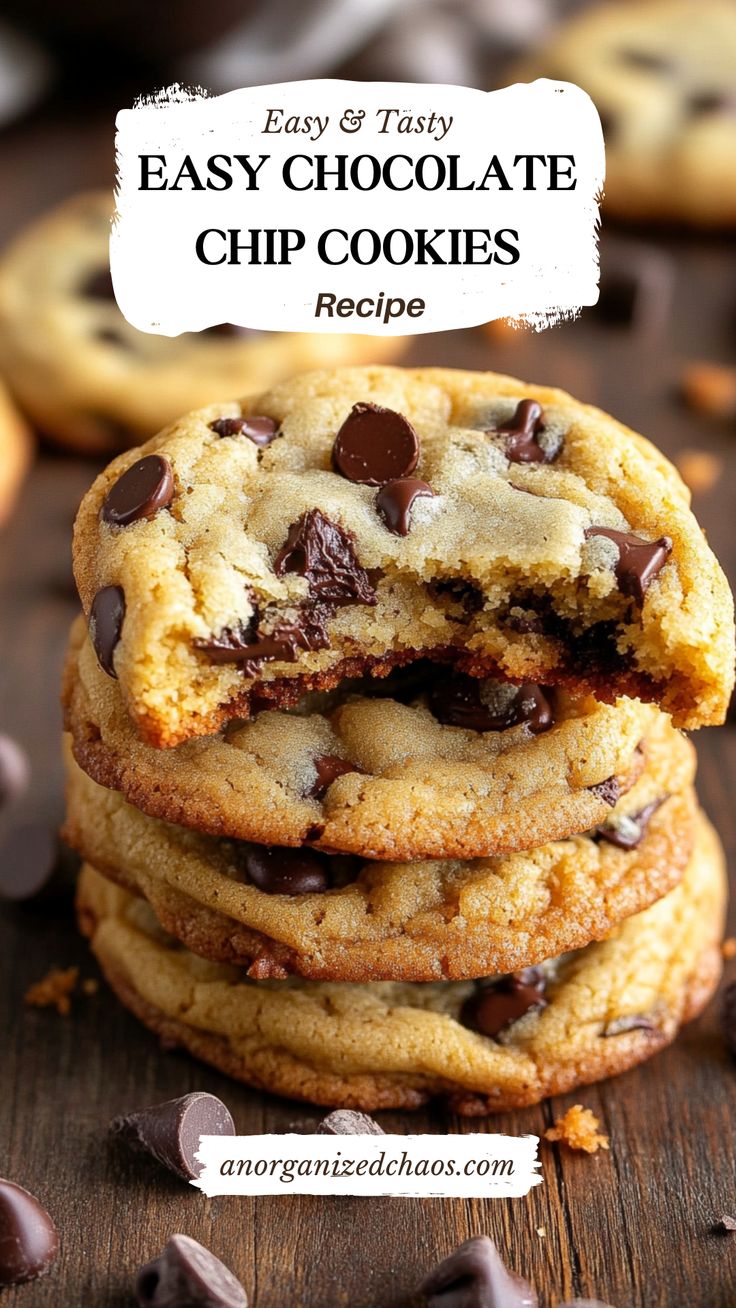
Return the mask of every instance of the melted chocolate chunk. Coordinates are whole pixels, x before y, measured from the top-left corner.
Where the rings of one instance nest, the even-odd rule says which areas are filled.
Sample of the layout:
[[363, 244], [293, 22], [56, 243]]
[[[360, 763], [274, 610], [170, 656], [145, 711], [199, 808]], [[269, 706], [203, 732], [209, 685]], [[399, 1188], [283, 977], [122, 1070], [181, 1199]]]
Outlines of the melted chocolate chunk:
[[356, 403], [340, 428], [333, 446], [333, 461], [336, 471], [352, 482], [377, 486], [409, 476], [417, 465], [419, 454], [419, 440], [413, 427], [404, 416], [390, 409], [371, 403]]
[[649, 821], [653, 815], [665, 801], [665, 796], [650, 803], [637, 813], [630, 816], [623, 815], [614, 822], [597, 827], [593, 837], [597, 841], [604, 841], [624, 851], [631, 851], [638, 847], [645, 835]]
[[314, 762], [316, 773], [316, 780], [308, 793], [311, 798], [322, 799], [333, 782], [340, 776], [352, 773], [362, 773], [363, 769], [338, 755], [326, 754], [315, 757]]
[[230, 1112], [220, 1099], [205, 1092], [192, 1092], [181, 1097], [148, 1107], [135, 1113], [114, 1119], [111, 1125], [111, 1133], [128, 1147], [146, 1152], [171, 1171], [186, 1180], [199, 1177], [203, 1165], [195, 1159], [202, 1135], [235, 1136], [235, 1126]]
[[26, 1283], [46, 1273], [58, 1255], [59, 1237], [51, 1217], [32, 1194], [11, 1181], [0, 1179], [0, 1287]]
[[538, 1308], [538, 1298], [529, 1283], [509, 1271], [505, 1266], [495, 1246], [487, 1235], [479, 1235], [465, 1241], [435, 1268], [420, 1285], [419, 1293], [425, 1297], [427, 1308]]
[[418, 497], [434, 497], [434, 492], [426, 482], [412, 478], [403, 478], [386, 484], [378, 492], [376, 499], [376, 506], [389, 531], [394, 534], [404, 536], [408, 535], [411, 525], [411, 512], [413, 504]]
[[494, 1037], [528, 1013], [546, 1007], [547, 1001], [545, 997], [546, 979], [542, 969], [534, 966], [489, 982], [480, 982], [475, 992], [463, 1004], [459, 1019], [463, 1025], [489, 1037]]
[[240, 860], [250, 883], [266, 894], [297, 895], [323, 893], [331, 887], [332, 879], [329, 857], [316, 851], [304, 848], [271, 847], [243, 843], [240, 853]]
[[333, 1111], [320, 1122], [315, 1131], [316, 1134], [340, 1135], [353, 1134], [362, 1134], [381, 1135], [385, 1133], [375, 1120], [366, 1114], [357, 1111], [341, 1109]]
[[620, 783], [615, 775], [601, 782], [588, 787], [589, 790], [612, 808], [616, 805], [621, 795]]
[[550, 729], [554, 721], [552, 709], [544, 691], [537, 685], [528, 682], [518, 686], [490, 681], [483, 681], [463, 674], [455, 673], [435, 685], [430, 692], [430, 708], [437, 720], [443, 724], [478, 731], [502, 731], [525, 722], [535, 735]]
[[353, 547], [353, 538], [347, 531], [332, 522], [316, 508], [306, 512], [290, 527], [286, 543], [279, 552], [274, 563], [274, 570], [278, 576], [295, 573], [307, 579], [312, 599], [336, 607], [357, 603], [371, 605], [376, 604], [376, 596], [367, 573], [358, 560]]
[[118, 586], [107, 586], [97, 592], [92, 603], [88, 622], [89, 634], [100, 665], [103, 671], [113, 678], [117, 675], [114, 668], [114, 654], [120, 639], [125, 615], [125, 598], [123, 589]]
[[607, 1023], [600, 1034], [604, 1038], [609, 1038], [636, 1030], [641, 1030], [654, 1033], [659, 1027], [647, 1015], [637, 1014], [619, 1017]]
[[82, 294], [93, 299], [114, 300], [114, 292], [111, 274], [109, 267], [103, 267], [91, 274], [84, 283], [82, 287]]
[[202, 1245], [186, 1235], [176, 1234], [168, 1241], [161, 1255], [140, 1269], [136, 1279], [135, 1292], [139, 1308], [248, 1308], [247, 1297], [241, 1284], [224, 1264]]
[[105, 497], [100, 512], [102, 520], [113, 526], [125, 526], [140, 520], [153, 518], [157, 513], [171, 504], [174, 496], [174, 480], [171, 466], [166, 458], [158, 455], [149, 455], [133, 464], [112, 486]]
[[585, 540], [600, 536], [609, 539], [618, 547], [619, 557], [614, 570], [621, 591], [634, 599], [639, 605], [643, 604], [645, 593], [666, 562], [673, 548], [672, 541], [667, 537], [662, 537], [653, 542], [648, 542], [633, 534], [602, 527], [592, 527], [585, 530]]
[[487, 434], [491, 435], [502, 433], [506, 435], [505, 452], [510, 462], [517, 463], [539, 462], [550, 463], [559, 455], [559, 448], [552, 450], [546, 450], [538, 443], [538, 436], [544, 429], [544, 413], [541, 405], [536, 400], [526, 399], [519, 402], [512, 417]]
[[269, 417], [261, 415], [238, 417], [226, 417], [215, 420], [209, 424], [211, 430], [221, 438], [228, 438], [242, 435], [247, 437], [256, 445], [261, 448], [267, 447], [279, 434], [279, 427], [276, 421]]
[[324, 626], [332, 613], [332, 607], [316, 604], [311, 606], [301, 606], [298, 610], [298, 620], [276, 626], [269, 632], [260, 632], [257, 613], [247, 628], [225, 628], [218, 636], [210, 638], [195, 638], [193, 645], [207, 654], [214, 663], [241, 663], [245, 677], [255, 676], [263, 663], [272, 661], [295, 662], [299, 650], [315, 650], [328, 648], [330, 643]]

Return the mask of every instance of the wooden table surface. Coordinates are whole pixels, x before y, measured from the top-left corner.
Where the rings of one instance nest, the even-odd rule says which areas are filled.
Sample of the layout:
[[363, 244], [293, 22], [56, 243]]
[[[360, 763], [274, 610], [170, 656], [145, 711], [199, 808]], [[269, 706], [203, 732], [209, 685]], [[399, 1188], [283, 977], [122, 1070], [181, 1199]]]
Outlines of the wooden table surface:
[[[542, 1145], [544, 1183], [525, 1200], [463, 1201], [287, 1197], [204, 1199], [149, 1162], [110, 1151], [105, 1130], [112, 1115], [203, 1087], [226, 1099], [241, 1133], [308, 1129], [320, 1112], [251, 1092], [180, 1054], [165, 1053], [101, 985], [97, 996], [78, 998], [69, 1017], [25, 1007], [23, 993], [51, 967], [77, 965], [85, 978], [97, 972], [75, 930], [71, 906], [0, 908], [0, 1172], [43, 1197], [63, 1236], [61, 1258], [48, 1279], [0, 1293], [3, 1308], [117, 1308], [132, 1304], [131, 1277], [178, 1230], [208, 1245], [240, 1275], [255, 1308], [397, 1308], [410, 1303], [417, 1280], [432, 1263], [473, 1232], [489, 1232], [512, 1266], [533, 1281], [545, 1308], [577, 1295], [599, 1298], [619, 1308], [729, 1308], [736, 1303], [736, 1237], [713, 1234], [713, 1222], [736, 1207], [736, 1067], [719, 1040], [714, 1005], [673, 1047], [637, 1071], [534, 1108], [467, 1125], [436, 1110], [411, 1115], [383, 1114], [382, 1124], [394, 1132], [490, 1130], [539, 1134], [570, 1104], [581, 1101], [598, 1115], [611, 1139], [611, 1152], [589, 1157]], [[680, 364], [690, 358], [728, 359], [736, 329], [736, 260], [727, 242], [670, 238], [660, 244], [670, 252], [676, 274], [675, 299], [666, 328], [653, 342], [597, 324], [589, 311], [578, 323], [498, 342], [477, 332], [414, 339], [410, 361], [493, 368], [568, 388], [581, 398], [599, 403], [658, 442], [668, 453], [699, 444], [723, 457], [725, 470], [716, 489], [695, 501], [708, 535], [732, 578], [736, 577], [736, 536], [731, 488], [736, 470], [736, 431], [686, 412], [675, 395]], [[0, 538], [0, 728], [17, 736], [29, 749], [35, 773], [32, 794], [19, 819], [55, 822], [62, 812], [57, 689], [66, 631], [76, 609], [68, 559], [74, 507], [96, 471], [93, 464], [48, 453], [38, 459], [10, 525]], [[46, 114], [0, 137], [0, 239], [50, 202], [83, 185], [110, 182], [112, 173], [111, 119]], [[736, 850], [736, 727], [699, 734], [701, 796], [732, 856]]]

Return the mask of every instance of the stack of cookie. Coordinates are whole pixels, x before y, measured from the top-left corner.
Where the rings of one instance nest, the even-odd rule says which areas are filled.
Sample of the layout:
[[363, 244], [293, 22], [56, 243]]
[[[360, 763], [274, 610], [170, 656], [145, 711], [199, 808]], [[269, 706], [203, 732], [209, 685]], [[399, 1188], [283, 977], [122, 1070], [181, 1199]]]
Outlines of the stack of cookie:
[[75, 569], [85, 615], [73, 629], [64, 682], [69, 777], [66, 837], [86, 860], [79, 883], [79, 918], [109, 981], [125, 1004], [156, 1032], [249, 1084], [317, 1103], [365, 1108], [415, 1107], [437, 1094], [468, 1115], [525, 1104], [629, 1067], [661, 1048], [708, 999], [718, 979], [725, 886], [721, 850], [694, 796], [695, 750], [679, 729], [722, 720], [733, 680], [733, 609], [725, 580], [690, 510], [686, 489], [663, 455], [612, 419], [562, 393], [490, 374], [372, 368], [310, 373], [244, 404], [221, 404], [190, 414], [105, 470], [82, 503], [75, 530]]

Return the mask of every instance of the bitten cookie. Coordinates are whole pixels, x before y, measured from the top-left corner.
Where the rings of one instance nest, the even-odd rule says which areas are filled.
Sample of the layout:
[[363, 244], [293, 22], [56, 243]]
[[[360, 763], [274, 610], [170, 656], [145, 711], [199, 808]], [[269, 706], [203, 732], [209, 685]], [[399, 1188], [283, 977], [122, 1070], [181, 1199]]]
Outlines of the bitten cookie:
[[173, 338], [139, 332], [123, 318], [113, 296], [108, 249], [112, 201], [108, 192], [78, 194], [32, 224], [7, 248], [0, 262], [0, 369], [25, 412], [44, 434], [74, 449], [114, 453], [149, 437], [182, 412], [221, 397], [250, 393], [307, 368], [393, 359], [403, 346], [403, 339], [334, 334], [298, 334], [246, 331], [226, 325]]
[[607, 211], [631, 219], [683, 222], [703, 227], [734, 225], [736, 218], [736, 8], [730, 0], [641, 0], [637, 3], [612, 3], [590, 6], [556, 31], [549, 44], [516, 69], [511, 79], [528, 81], [540, 76], [574, 82], [590, 94], [600, 113], [606, 144], [606, 174], [604, 203]]
[[683, 882], [654, 906], [624, 922], [608, 939], [535, 968], [490, 982], [337, 984], [302, 981], [250, 981], [241, 970], [200, 960], [161, 931], [148, 905], [111, 884], [87, 865], [81, 874], [78, 901], [81, 924], [108, 979], [122, 1001], [155, 1032], [250, 1085], [297, 1099], [367, 1110], [419, 1107], [433, 1096], [445, 1096], [454, 1110], [470, 1116], [533, 1104], [546, 1097], [615, 1074], [646, 1059], [673, 1039], [681, 1023], [697, 1015], [713, 991], [721, 971], [720, 938], [724, 915], [725, 881], [722, 853], [716, 835], [702, 818], [697, 847]]
[[673, 888], [682, 875], [693, 847], [695, 800], [691, 787], [695, 768], [694, 747], [661, 719], [666, 729], [647, 738], [645, 773], [604, 823], [587, 833], [521, 853], [487, 859], [375, 864], [363, 860], [198, 836], [183, 828], [149, 818], [83, 774], [67, 753], [67, 841], [103, 874], [149, 901], [161, 925], [195, 952], [214, 960], [242, 964], [257, 978], [297, 974], [316, 979], [353, 981], [462, 979], [525, 967], [602, 937], [628, 915], [636, 913]]
[[522, 682], [520, 692], [486, 702], [472, 686], [463, 693], [489, 723], [526, 721], [540, 733], [538, 688], [560, 683], [610, 701], [623, 693], [658, 702], [682, 727], [722, 721], [733, 680], [733, 605], [727, 583], [689, 507], [689, 494], [673, 467], [649, 443], [600, 412], [564, 394], [499, 376], [456, 371], [366, 368], [308, 374], [243, 404], [215, 405], [182, 418], [145, 446], [118, 457], [96, 481], [81, 505], [75, 528], [75, 575], [100, 664], [118, 683], [141, 738], [166, 748], [265, 706], [293, 703], [307, 689], [329, 689], [350, 674], [379, 673], [422, 657], [450, 661], [458, 671]]
[[31, 459], [32, 445], [31, 435], [25, 423], [15, 408], [4, 386], [0, 382], [0, 526], [8, 518], [13, 508], [19, 488]]
[[[380, 682], [366, 677], [325, 693], [308, 696], [294, 711], [264, 710], [248, 722], [235, 722], [216, 736], [196, 739], [164, 752], [138, 740], [117, 683], [101, 670], [80, 618], [73, 628], [64, 679], [65, 717], [77, 762], [99, 783], [119, 791], [143, 812], [211, 834], [280, 845], [304, 845], [376, 858], [474, 857], [538, 845], [604, 822], [613, 803], [634, 782], [644, 763], [638, 744], [651, 732], [669, 739], [673, 730], [655, 707], [625, 698], [606, 706], [588, 697], [576, 699], [563, 691], [547, 691], [544, 700], [549, 721], [546, 731], [535, 735], [527, 722], [490, 724], [481, 705], [475, 715], [466, 701], [449, 696], [454, 685], [443, 668], [416, 663]], [[514, 688], [496, 687], [496, 693], [515, 694]], [[480, 693], [490, 693], [489, 683], [479, 683]]]

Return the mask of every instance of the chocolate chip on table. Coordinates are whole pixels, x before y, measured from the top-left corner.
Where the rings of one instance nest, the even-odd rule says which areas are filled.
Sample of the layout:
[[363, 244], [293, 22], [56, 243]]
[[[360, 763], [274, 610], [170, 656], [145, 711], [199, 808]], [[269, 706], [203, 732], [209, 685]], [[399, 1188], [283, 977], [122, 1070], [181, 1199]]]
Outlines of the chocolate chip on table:
[[619, 557], [614, 569], [620, 590], [634, 599], [639, 605], [643, 604], [647, 589], [663, 567], [672, 551], [673, 544], [670, 538], [662, 537], [653, 542], [648, 542], [633, 534], [602, 527], [592, 527], [585, 530], [585, 540], [600, 536], [609, 539], [618, 547]]
[[382, 1135], [386, 1134], [376, 1121], [368, 1115], [354, 1110], [339, 1109], [332, 1112], [323, 1119], [316, 1128], [315, 1134], [341, 1135], [360, 1134]]
[[376, 506], [389, 531], [396, 535], [406, 536], [410, 531], [413, 505], [417, 497], [433, 497], [434, 493], [429, 485], [422, 480], [411, 478], [403, 478], [386, 483], [378, 492], [376, 498]]
[[58, 1233], [50, 1216], [33, 1195], [15, 1183], [0, 1178], [0, 1286], [10, 1286], [30, 1281], [46, 1273], [58, 1255], [59, 1247]]
[[0, 899], [18, 903], [35, 898], [50, 885], [57, 871], [59, 853], [56, 834], [51, 827], [40, 824], [28, 824], [12, 828], [0, 845]]
[[27, 790], [30, 778], [30, 766], [26, 753], [18, 743], [6, 734], [0, 732], [0, 808], [5, 804], [18, 800]]
[[135, 1282], [135, 1292], [139, 1308], [248, 1308], [247, 1296], [241, 1284], [229, 1269], [210, 1251], [187, 1235], [175, 1234], [168, 1241], [162, 1253], [139, 1271]]
[[479, 1235], [465, 1241], [435, 1268], [420, 1284], [419, 1293], [425, 1297], [427, 1308], [538, 1308], [538, 1298], [529, 1283], [508, 1270], [502, 1260], [495, 1246], [487, 1235]]
[[111, 274], [109, 267], [103, 267], [91, 274], [84, 283], [82, 287], [82, 294], [93, 299], [114, 300], [114, 291]]
[[352, 536], [315, 508], [304, 513], [289, 529], [287, 540], [273, 561], [276, 575], [297, 574], [307, 579], [312, 599], [336, 607], [357, 603], [371, 605], [376, 604], [376, 595], [365, 570], [359, 562], [354, 550]]
[[250, 883], [266, 894], [296, 895], [322, 893], [329, 889], [332, 881], [328, 856], [307, 848], [291, 848], [243, 843], [240, 852], [240, 861]]
[[637, 1030], [652, 1032], [658, 1030], [657, 1024], [648, 1016], [644, 1014], [635, 1014], [622, 1016], [607, 1023], [601, 1033], [602, 1037], [609, 1038]]
[[153, 454], [140, 459], [124, 472], [112, 486], [105, 497], [100, 511], [102, 520], [111, 525], [122, 527], [143, 519], [152, 519], [157, 513], [170, 505], [174, 496], [174, 479], [170, 463], [166, 458]]
[[89, 634], [102, 670], [112, 677], [116, 678], [113, 659], [122, 631], [125, 614], [125, 598], [123, 588], [113, 585], [104, 587], [97, 592], [92, 603], [88, 622]]
[[407, 477], [415, 470], [419, 456], [419, 440], [414, 428], [403, 415], [385, 407], [368, 402], [355, 404], [336, 436], [333, 449], [333, 461], [336, 470], [348, 480], [357, 483], [379, 486], [398, 479]]
[[316, 774], [316, 778], [309, 792], [309, 797], [317, 799], [323, 798], [329, 788], [338, 777], [352, 773], [363, 773], [362, 769], [355, 764], [339, 756], [331, 754], [316, 756], [313, 761]]
[[643, 839], [652, 816], [665, 801], [665, 796], [651, 802], [634, 815], [622, 815], [609, 824], [602, 824], [596, 828], [593, 837], [596, 841], [602, 840], [624, 851], [631, 851], [637, 848]]
[[593, 794], [611, 807], [616, 805], [621, 796], [621, 789], [619, 781], [615, 775], [587, 788]]
[[441, 724], [456, 726], [475, 731], [500, 731], [525, 723], [535, 735], [550, 729], [554, 722], [552, 707], [542, 688], [532, 683], [525, 683], [520, 686], [483, 680], [457, 673], [437, 683], [430, 692], [430, 707], [433, 714]]
[[528, 1013], [546, 1007], [547, 1001], [545, 997], [546, 981], [544, 972], [539, 967], [530, 967], [488, 982], [480, 982], [475, 991], [463, 1004], [459, 1020], [465, 1026], [489, 1037], [494, 1037]]
[[233, 437], [242, 435], [248, 438], [256, 445], [262, 448], [268, 447], [279, 433], [279, 424], [271, 418], [261, 415], [239, 417], [225, 417], [215, 420], [209, 424], [211, 430], [221, 438]]
[[231, 1113], [220, 1099], [206, 1092], [192, 1092], [181, 1097], [151, 1106], [134, 1113], [116, 1118], [111, 1124], [111, 1133], [124, 1144], [148, 1153], [171, 1171], [186, 1180], [198, 1177], [203, 1167], [195, 1158], [202, 1135], [230, 1136], [236, 1133]]
[[538, 436], [544, 429], [544, 412], [541, 405], [533, 399], [525, 399], [519, 402], [512, 417], [487, 434], [492, 435], [500, 433], [505, 435], [505, 453], [510, 462], [517, 463], [539, 462], [550, 463], [558, 456], [561, 446], [545, 448], [538, 442]]

